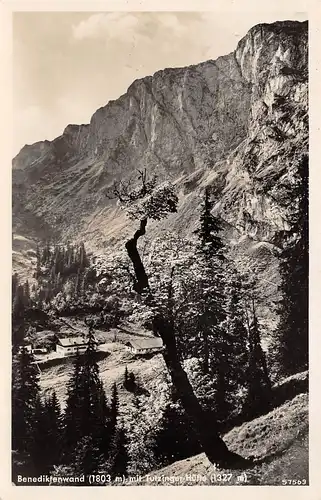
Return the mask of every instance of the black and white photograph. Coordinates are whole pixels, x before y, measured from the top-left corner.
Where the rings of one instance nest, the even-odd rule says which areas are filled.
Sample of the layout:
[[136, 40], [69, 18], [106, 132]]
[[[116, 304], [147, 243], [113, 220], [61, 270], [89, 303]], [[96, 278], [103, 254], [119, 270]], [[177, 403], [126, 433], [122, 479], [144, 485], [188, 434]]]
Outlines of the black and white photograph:
[[12, 13], [13, 120], [12, 167], [11, 403], [11, 481], [14, 486], [135, 486], [309, 486], [309, 119], [308, 101], [309, 63], [308, 16], [307, 12], [264, 13], [252, 12], [154, 11], [21, 11]]

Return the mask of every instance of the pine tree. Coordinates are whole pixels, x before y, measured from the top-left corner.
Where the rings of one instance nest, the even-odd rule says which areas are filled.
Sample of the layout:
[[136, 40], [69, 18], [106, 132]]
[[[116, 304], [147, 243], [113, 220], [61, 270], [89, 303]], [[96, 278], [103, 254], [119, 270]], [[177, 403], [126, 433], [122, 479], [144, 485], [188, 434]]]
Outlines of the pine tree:
[[79, 268], [80, 272], [83, 271], [88, 264], [88, 261], [85, 249], [84, 243], [82, 242], [81, 242], [79, 250]]
[[267, 367], [266, 357], [262, 348], [261, 344], [259, 323], [257, 318], [253, 298], [252, 301], [252, 308], [253, 320], [249, 327], [249, 345], [248, 374], [247, 378], [248, 382], [248, 388], [247, 397], [244, 410], [248, 418], [252, 418], [268, 410], [270, 406], [272, 394], [271, 393], [271, 384]]
[[50, 276], [50, 284], [54, 284], [55, 283], [56, 275], [56, 267], [54, 264], [51, 269]]
[[95, 413], [95, 406], [98, 402], [97, 398], [97, 394], [100, 388], [99, 369], [96, 359], [96, 340], [95, 342], [93, 327], [90, 325], [87, 340], [87, 348], [83, 356], [80, 380], [82, 397], [83, 397], [83, 407], [82, 430], [82, 436], [92, 435], [94, 426], [98, 425]]
[[72, 470], [75, 476], [81, 476], [83, 473], [85, 476], [85, 483], [81, 483], [88, 486], [93, 484], [89, 480], [89, 476], [98, 473], [103, 463], [103, 457], [100, 452], [99, 448], [92, 437], [86, 434], [80, 441], [77, 446], [75, 453], [74, 460], [72, 466]]
[[231, 276], [229, 285], [227, 285], [226, 290], [227, 301], [226, 306], [226, 318], [221, 324], [218, 330], [214, 348], [216, 364], [217, 390], [216, 397], [217, 414], [220, 421], [224, 421], [231, 411], [230, 396], [234, 392], [240, 387], [244, 387], [246, 380], [244, 372], [244, 366], [246, 366], [248, 358], [247, 343], [247, 333], [245, 325], [245, 313], [243, 305], [242, 284], [238, 275], [235, 273]]
[[196, 232], [197, 235], [200, 241], [200, 247], [202, 252], [207, 254], [209, 257], [218, 256], [222, 255], [222, 251], [224, 247], [222, 240], [219, 234], [222, 229], [222, 225], [220, 219], [212, 214], [212, 212], [214, 205], [210, 198], [210, 189], [206, 187], [204, 201], [202, 205], [200, 219], [200, 228]]
[[28, 279], [23, 286], [23, 288], [24, 294], [23, 292], [24, 298], [24, 304], [26, 308], [30, 307], [31, 303], [30, 296], [30, 287]]
[[63, 451], [64, 462], [69, 463], [77, 444], [83, 436], [82, 431], [82, 412], [83, 406], [82, 402], [81, 381], [81, 360], [78, 350], [73, 365], [73, 374], [68, 383], [66, 407], [63, 418], [63, 424], [64, 428]]
[[17, 290], [19, 283], [19, 279], [17, 273], [14, 273], [12, 276], [12, 304], [13, 304]]
[[74, 366], [74, 374], [68, 389], [67, 405], [64, 417], [65, 436], [64, 451], [65, 463], [69, 463], [74, 457], [73, 451], [80, 440], [86, 437], [90, 437], [98, 448], [101, 454], [107, 456], [111, 438], [111, 434], [110, 413], [102, 383], [99, 377], [99, 370], [96, 358], [96, 343], [92, 326], [90, 326], [87, 341], [87, 348], [82, 358], [78, 354]]
[[117, 420], [119, 413], [119, 400], [117, 387], [115, 382], [112, 388], [111, 405], [110, 414], [111, 424], [111, 428], [112, 432], [114, 432], [116, 428], [117, 424]]
[[55, 250], [54, 263], [55, 269], [57, 274], [62, 271], [62, 247], [61, 247], [58, 245], [57, 245]]
[[292, 210], [290, 217], [291, 230], [288, 232], [285, 245], [281, 255], [280, 263], [281, 289], [283, 297], [280, 310], [280, 363], [284, 374], [292, 374], [307, 368], [308, 364], [308, 250], [308, 157], [304, 156], [298, 163], [296, 182], [295, 186], [291, 186]]
[[80, 294], [83, 298], [84, 297], [86, 292], [87, 286], [87, 273], [84, 273], [81, 283]]
[[136, 378], [134, 373], [132, 372], [130, 372], [128, 378], [128, 384], [129, 390], [134, 391], [134, 390], [136, 386]]
[[63, 282], [60, 271], [56, 276], [54, 286], [54, 291], [55, 295], [61, 292], [62, 292], [63, 286]]
[[66, 268], [66, 251], [67, 251], [65, 247], [62, 247], [61, 252], [61, 259], [60, 274], [63, 275], [64, 275]]
[[24, 289], [22, 285], [18, 285], [16, 289], [15, 297], [13, 303], [13, 309], [12, 313], [13, 315], [13, 320], [18, 322], [22, 320], [23, 320], [24, 316], [25, 308], [25, 304]]
[[24, 324], [23, 322], [18, 324], [13, 324], [12, 329], [12, 339], [13, 353], [15, 354], [17, 353], [20, 346], [23, 345], [26, 333]]
[[200, 354], [203, 361], [203, 374], [209, 374], [216, 365], [215, 354], [215, 345], [217, 337], [217, 333], [219, 326], [226, 317], [224, 292], [223, 294], [226, 277], [222, 268], [222, 264], [217, 262], [208, 262], [200, 258], [202, 273], [199, 279], [198, 288], [196, 299], [197, 314], [195, 316], [195, 324], [201, 340], [201, 347]]
[[223, 321], [225, 315], [223, 301], [223, 289], [225, 282], [225, 274], [223, 250], [224, 246], [221, 238], [219, 234], [222, 228], [220, 220], [212, 214], [213, 203], [210, 199], [210, 192], [208, 187], [205, 191], [205, 196], [201, 211], [200, 220], [200, 226], [196, 233], [199, 239], [197, 250], [197, 256], [201, 272], [198, 291], [197, 290], [199, 312], [197, 318], [197, 324], [202, 340], [202, 348], [203, 368], [204, 374], [208, 374], [210, 370], [210, 343], [216, 326]]
[[124, 386], [126, 389], [128, 382], [128, 371], [127, 364], [125, 368], [124, 379]]
[[39, 279], [41, 275], [41, 258], [39, 245], [37, 243], [36, 252], [36, 270], [34, 276], [36, 280], [40, 280]]
[[12, 307], [12, 344], [15, 353], [18, 348], [23, 342], [25, 334], [25, 326], [24, 322], [25, 310], [25, 302], [24, 289], [22, 285], [17, 285], [16, 291]]
[[12, 449], [21, 452], [31, 453], [33, 439], [34, 421], [35, 411], [38, 403], [39, 387], [39, 376], [37, 368], [35, 364], [33, 355], [27, 352], [23, 347], [21, 351], [13, 365], [13, 377], [12, 400]]
[[74, 247], [71, 245], [69, 248], [68, 255], [68, 259], [67, 264], [69, 271], [71, 271], [74, 263]]
[[75, 284], [75, 295], [76, 297], [80, 297], [81, 295], [81, 273], [80, 269], [78, 269]]
[[105, 459], [107, 459], [109, 455], [109, 451], [111, 443], [112, 435], [112, 431], [110, 415], [110, 410], [102, 382], [100, 380], [97, 390], [97, 397], [96, 414], [97, 420], [95, 432], [94, 437], [95, 441], [98, 445], [101, 452]]
[[51, 269], [53, 269], [53, 273], [56, 274], [56, 266], [58, 263], [57, 257], [58, 251], [59, 251], [57, 246], [55, 244], [52, 248], [52, 253], [51, 251], [49, 263]]
[[42, 288], [40, 288], [38, 292], [37, 306], [39, 309], [43, 309], [43, 305], [45, 300], [46, 295], [46, 291]]
[[110, 453], [109, 463], [110, 467], [110, 473], [113, 479], [118, 476], [123, 476], [127, 477], [128, 471], [129, 458], [127, 449], [128, 441], [125, 430], [123, 424], [121, 427], [116, 429], [112, 443]]
[[171, 403], [167, 405], [160, 420], [158, 427], [155, 432], [155, 456], [159, 465], [162, 466], [168, 465], [174, 462], [199, 453], [201, 450], [197, 437], [191, 430], [187, 416], [179, 404], [171, 402]]
[[49, 427], [48, 424], [48, 420], [47, 409], [46, 404], [43, 404], [39, 395], [38, 394], [36, 401], [33, 425], [32, 432], [32, 440], [31, 451], [30, 455], [33, 465], [35, 475], [44, 474], [48, 473], [51, 470], [48, 466], [48, 444], [47, 440]]
[[47, 456], [47, 461], [50, 471], [54, 465], [58, 465], [60, 462], [62, 451], [62, 417], [61, 410], [56, 393], [57, 392], [53, 391], [51, 396], [48, 401], [46, 406], [47, 414], [48, 426], [48, 430], [46, 439], [47, 443], [46, 443], [48, 451]]
[[42, 248], [41, 257], [41, 265], [45, 265], [46, 261], [46, 245]]
[[51, 253], [50, 242], [47, 240], [43, 249], [43, 252], [41, 262], [43, 265], [47, 265], [51, 262], [51, 258], [52, 254]]

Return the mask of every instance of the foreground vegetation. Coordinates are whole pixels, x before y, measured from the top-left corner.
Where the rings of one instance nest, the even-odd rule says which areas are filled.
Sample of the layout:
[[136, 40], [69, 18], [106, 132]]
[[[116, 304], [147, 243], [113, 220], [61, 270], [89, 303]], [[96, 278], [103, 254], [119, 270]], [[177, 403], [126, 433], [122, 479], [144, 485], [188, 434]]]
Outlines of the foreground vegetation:
[[[294, 219], [295, 235], [290, 235], [281, 260], [283, 296], [280, 313], [280, 336], [268, 363], [262, 345], [262, 328], [259, 315], [260, 298], [256, 278], [243, 269], [238, 269], [222, 239], [222, 221], [213, 214], [214, 201], [209, 188], [205, 191], [199, 226], [192, 239], [186, 240], [168, 233], [161, 239], [155, 241], [146, 249], [147, 257], [143, 265], [137, 242], [145, 233], [148, 217], [157, 220], [176, 210], [177, 198], [171, 184], [158, 188], [154, 181], [142, 176], [142, 188], [129, 192], [118, 186], [113, 189], [127, 209], [130, 217], [140, 219], [140, 227], [126, 244], [126, 253], [98, 259], [87, 255], [84, 245], [68, 247], [47, 245], [37, 251], [37, 262], [32, 284], [20, 284], [17, 276], [13, 276], [13, 355], [17, 368], [13, 372], [13, 448], [15, 452], [15, 472], [30, 469], [37, 472], [57, 470], [66, 473], [91, 474], [103, 470], [113, 477], [133, 471], [142, 473], [204, 450], [210, 461], [222, 460], [221, 464], [240, 465], [239, 456], [228, 448], [220, 436], [238, 422], [249, 420], [272, 409], [271, 371], [277, 366], [280, 374], [290, 374], [306, 368], [307, 357], [305, 303], [306, 299], [305, 246], [305, 227], [302, 221], [306, 215], [306, 204], [298, 199]], [[167, 394], [164, 407], [158, 407], [158, 418], [141, 440], [138, 432], [127, 436], [122, 423], [117, 421], [117, 390], [113, 392], [109, 406], [99, 376], [99, 371], [93, 355], [93, 328], [115, 328], [123, 319], [150, 329], [162, 338], [165, 347], [164, 360], [169, 374]], [[54, 391], [49, 400], [41, 401], [39, 394], [38, 378], [32, 356], [20, 347], [37, 338], [37, 332], [46, 324], [53, 325], [56, 316], [72, 316], [82, 317], [89, 326], [87, 351], [82, 361], [77, 357], [72, 385], [68, 389], [66, 408], [62, 415]], [[295, 307], [299, 302], [303, 316], [298, 336], [293, 336], [293, 322], [297, 314]], [[59, 447], [50, 446], [44, 457], [38, 445], [47, 433]], [[132, 418], [144, 423], [144, 410], [137, 396]], [[302, 277], [303, 287], [294, 288], [295, 279]], [[84, 420], [70, 428], [70, 422], [78, 422], [80, 410]], [[298, 186], [302, 188], [305, 176], [298, 177]], [[290, 348], [294, 339], [295, 345], [294, 357]], [[242, 466], [251, 466], [246, 456]], [[128, 391], [128, 377], [124, 379]]]

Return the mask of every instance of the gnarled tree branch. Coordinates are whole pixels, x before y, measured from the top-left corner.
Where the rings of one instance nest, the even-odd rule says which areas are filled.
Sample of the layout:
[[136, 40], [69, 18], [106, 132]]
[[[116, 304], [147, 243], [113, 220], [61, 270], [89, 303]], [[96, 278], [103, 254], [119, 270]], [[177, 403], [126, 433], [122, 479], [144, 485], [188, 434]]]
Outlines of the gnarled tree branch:
[[[170, 375], [173, 384], [183, 407], [190, 421], [203, 450], [210, 461], [221, 467], [236, 468], [247, 468], [251, 466], [252, 462], [230, 451], [219, 434], [216, 423], [210, 415], [204, 411], [200, 403], [195, 394], [187, 375], [182, 366], [180, 361], [177, 347], [173, 321], [173, 317], [166, 318], [162, 315], [156, 315], [153, 321], [153, 331], [155, 335], [161, 337], [165, 349], [163, 353], [164, 360]], [[144, 235], [146, 231], [147, 219], [143, 219], [140, 224], [139, 228], [131, 239], [126, 242], [125, 246], [129, 257], [133, 263], [136, 279], [135, 288], [136, 292], [140, 294], [150, 289], [147, 275], [142, 261], [137, 248], [137, 242], [140, 237]], [[171, 299], [171, 290], [169, 290], [169, 299]]]
[[[252, 463], [229, 451], [218, 431], [216, 422], [203, 409], [194, 392], [188, 377], [181, 364], [177, 347], [174, 326], [174, 320], [172, 308], [172, 283], [169, 289], [169, 313], [166, 318], [162, 313], [155, 316], [153, 322], [153, 331], [155, 335], [161, 337], [165, 348], [163, 356], [173, 384], [183, 407], [190, 420], [191, 424], [206, 455], [211, 462], [223, 467], [249, 467]], [[134, 290], [139, 294], [148, 293], [149, 302], [155, 302], [150, 290], [148, 277], [137, 247], [139, 238], [146, 234], [147, 216], [140, 221], [140, 227], [125, 244], [128, 255], [133, 265], [135, 276]], [[152, 193], [155, 186], [155, 177], [148, 181], [146, 179], [146, 170], [138, 171], [141, 184], [140, 189], [129, 191], [129, 184], [120, 183], [114, 186], [114, 196], [124, 203], [131, 203], [139, 199], [143, 199], [146, 195]], [[169, 199], [166, 208], [167, 212], [176, 212], [177, 200]], [[173, 267], [171, 277], [172, 281], [174, 271]]]
[[125, 245], [128, 255], [132, 262], [134, 268], [136, 279], [134, 286], [135, 291], [140, 294], [149, 288], [148, 276], [147, 275], [139, 253], [137, 247], [137, 243], [139, 238], [145, 234], [145, 230], [147, 223], [147, 218], [142, 220], [140, 224], [140, 228], [136, 231], [133, 237], [127, 241]]

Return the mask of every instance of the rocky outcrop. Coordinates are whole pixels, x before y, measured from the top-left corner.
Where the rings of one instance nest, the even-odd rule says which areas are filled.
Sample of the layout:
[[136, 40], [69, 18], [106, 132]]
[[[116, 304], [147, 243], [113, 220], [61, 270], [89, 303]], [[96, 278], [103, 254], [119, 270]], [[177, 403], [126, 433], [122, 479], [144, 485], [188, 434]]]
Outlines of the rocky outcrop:
[[271, 239], [275, 230], [289, 230], [286, 207], [289, 200], [289, 191], [285, 192], [293, 180], [296, 172], [298, 156], [308, 152], [308, 80], [307, 23], [296, 23], [287, 21], [270, 25], [261, 25], [254, 27], [238, 45], [235, 55], [240, 66], [243, 77], [252, 84], [251, 114], [247, 139], [227, 158], [228, 169], [225, 178], [224, 194], [219, 201], [219, 207], [225, 214], [228, 219], [236, 221], [248, 235], [262, 239]]
[[95, 249], [101, 249], [126, 238], [128, 229], [125, 216], [113, 201], [106, 199], [106, 190], [114, 179], [135, 177], [135, 169], [145, 167], [158, 175], [160, 181], [169, 178], [177, 182], [180, 193], [180, 213], [151, 228], [152, 234], [165, 227], [188, 231], [194, 228], [202, 188], [208, 183], [216, 188], [216, 210], [225, 219], [227, 230], [236, 240], [245, 236], [257, 243], [273, 244], [276, 231], [288, 228], [287, 213], [290, 186], [295, 174], [297, 156], [307, 150], [308, 132], [307, 103], [308, 32], [306, 23], [287, 21], [254, 26], [230, 55], [189, 67], [163, 70], [133, 83], [124, 95], [96, 111], [88, 125], [68, 125], [61, 136], [51, 142], [47, 141], [24, 147], [13, 161], [13, 226], [25, 236], [39, 236], [53, 232], [62, 239], [84, 239]]

